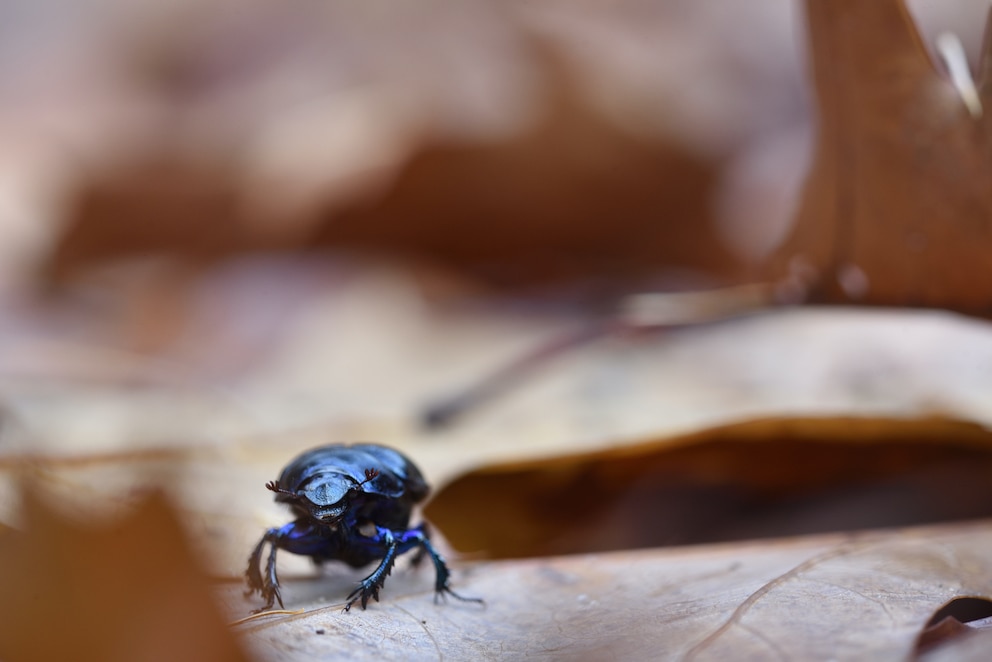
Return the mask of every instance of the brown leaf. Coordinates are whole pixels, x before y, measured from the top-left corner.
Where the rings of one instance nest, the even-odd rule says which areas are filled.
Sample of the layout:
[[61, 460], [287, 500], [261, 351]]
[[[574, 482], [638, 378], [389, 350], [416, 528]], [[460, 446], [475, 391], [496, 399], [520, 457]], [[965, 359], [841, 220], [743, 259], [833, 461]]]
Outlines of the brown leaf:
[[[110, 166], [75, 173], [81, 181], [43, 273], [55, 281], [113, 260], [154, 253], [200, 259], [251, 251], [322, 246], [416, 254], [506, 285], [537, 280], [634, 278], [665, 271], [673, 285], [720, 282], [739, 274], [745, 253], [767, 254], [781, 230], [767, 228], [765, 201], [787, 195], [756, 190], [742, 158], [729, 185], [728, 163], [759, 143], [780, 117], [790, 130], [805, 122], [787, 22], [773, 0], [752, 11], [689, 7], [679, 3], [557, 4], [435, 0], [416, 11], [392, 6], [373, 19], [350, 3], [253, 2], [234, 19], [221, 3], [200, 3], [163, 21], [140, 22], [128, 39], [130, 50], [108, 56], [127, 61], [145, 86], [131, 92], [153, 110], [141, 127], [147, 135]], [[717, 208], [733, 207], [742, 194], [761, 208], [744, 215], [761, 221], [728, 233]], [[735, 235], [764, 248], [742, 250], [730, 235]], [[103, 140], [102, 147], [116, 157], [119, 145]]]
[[969, 624], [976, 622], [983, 623], [986, 628], [992, 614], [992, 601], [983, 598], [969, 597], [959, 597], [942, 606], [930, 619], [917, 640], [916, 649], [918, 653], [928, 652], [940, 646], [944, 646], [960, 638], [976, 633], [977, 629]]
[[970, 631], [965, 634], [920, 655], [918, 659], [924, 662], [983, 662], [988, 659], [989, 650], [992, 645], [992, 631], [986, 629], [979, 631]]
[[506, 140], [485, 145], [434, 140], [412, 155], [380, 199], [359, 201], [337, 210], [322, 223], [315, 241], [333, 246], [421, 253], [503, 285], [605, 274], [618, 278], [648, 274], [662, 266], [697, 270], [717, 277], [739, 267], [716, 235], [709, 202], [715, 183], [714, 166], [675, 141], [652, 140], [630, 135], [592, 111], [561, 67], [550, 67], [550, 100], [539, 123]]
[[821, 659], [826, 653], [837, 659], [904, 659], [912, 652], [914, 639], [937, 607], [959, 595], [988, 595], [992, 588], [992, 562], [984, 551], [992, 541], [992, 531], [984, 524], [715, 546], [473, 564], [454, 573], [460, 590], [487, 599], [485, 608], [457, 603], [432, 605], [428, 589], [412, 596], [387, 598], [362, 612], [341, 613], [339, 604], [307, 603], [308, 612], [297, 616], [275, 616], [240, 627], [259, 652], [269, 659], [304, 660], [342, 656], [357, 660], [428, 659], [551, 659], [578, 660], [621, 659]]
[[[954, 85], [935, 68], [902, 0], [808, 0], [806, 5], [819, 119], [816, 153], [792, 235], [779, 252], [776, 263], [802, 278], [809, 278], [814, 300], [889, 305], [926, 305], [987, 312], [992, 296], [992, 267], [987, 248], [992, 238], [992, 145], [992, 114], [972, 117]], [[988, 84], [989, 38], [987, 34], [981, 77], [982, 101], [992, 101]]]
[[992, 434], [980, 426], [941, 419], [906, 420], [859, 418], [755, 420], [713, 428], [691, 434], [598, 451], [483, 466], [442, 487], [424, 512], [458, 550], [498, 558], [562, 554], [893, 526], [992, 516], [992, 492], [987, 477], [992, 468]]
[[49, 507], [32, 491], [25, 492], [21, 514], [25, 531], [9, 533], [0, 538], [0, 565], [4, 576], [0, 604], [0, 658], [12, 661], [69, 659], [129, 662], [133, 660], [174, 660], [233, 661], [246, 659], [217, 612], [203, 575], [187, 547], [176, 515], [160, 495], [150, 497], [124, 521], [102, 526], [80, 523], [72, 503], [64, 503], [60, 513]]
[[210, 260], [263, 246], [275, 249], [273, 240], [264, 241], [251, 233], [239, 211], [237, 193], [229, 171], [216, 167], [210, 168], [165, 157], [152, 163], [136, 165], [125, 171], [113, 171], [94, 178], [74, 202], [73, 218], [59, 237], [46, 261], [44, 279], [60, 281], [82, 266], [127, 258], [180, 254], [191, 260]]

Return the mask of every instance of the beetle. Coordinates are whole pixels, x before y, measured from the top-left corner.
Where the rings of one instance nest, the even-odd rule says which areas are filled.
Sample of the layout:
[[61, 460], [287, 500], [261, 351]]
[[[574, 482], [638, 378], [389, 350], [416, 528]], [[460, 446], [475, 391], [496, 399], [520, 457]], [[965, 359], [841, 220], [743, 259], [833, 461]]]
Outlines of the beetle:
[[[379, 593], [398, 556], [417, 548], [412, 564], [418, 565], [425, 555], [429, 555], [435, 567], [435, 599], [449, 595], [461, 600], [482, 603], [481, 599], [464, 597], [453, 591], [449, 584], [450, 575], [446, 562], [431, 543], [427, 524], [408, 527], [413, 507], [427, 497], [430, 488], [413, 462], [398, 451], [378, 444], [364, 443], [348, 445], [339, 443], [314, 448], [299, 455], [284, 468], [278, 480], [266, 483], [266, 488], [275, 493], [275, 501], [289, 506], [297, 519], [283, 526], [267, 530], [249, 556], [246, 597], [258, 592], [266, 604], [255, 613], [271, 609], [276, 602], [283, 606], [276, 569], [276, 557], [278, 549], [310, 557], [317, 566], [327, 561], [340, 561], [357, 568], [379, 560], [378, 566], [348, 596], [344, 610], [348, 611], [357, 600], [365, 610], [370, 597], [379, 600]], [[261, 564], [263, 549], [268, 542], [270, 549], [263, 575]]]

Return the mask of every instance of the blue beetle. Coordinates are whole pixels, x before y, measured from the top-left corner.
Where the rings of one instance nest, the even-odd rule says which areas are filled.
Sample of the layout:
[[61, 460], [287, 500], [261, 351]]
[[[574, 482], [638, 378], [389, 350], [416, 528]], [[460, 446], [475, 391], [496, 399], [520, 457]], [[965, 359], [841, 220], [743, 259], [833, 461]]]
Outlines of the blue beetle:
[[[267, 602], [258, 612], [271, 609], [276, 601], [283, 606], [276, 570], [276, 554], [279, 549], [311, 557], [316, 565], [333, 559], [358, 568], [377, 560], [380, 564], [347, 597], [346, 612], [358, 599], [365, 610], [370, 597], [379, 600], [379, 593], [398, 556], [418, 547], [413, 564], [418, 564], [425, 554], [430, 556], [435, 567], [435, 597], [449, 595], [465, 601], [482, 602], [456, 594], [449, 586], [449, 571], [443, 558], [430, 542], [426, 524], [408, 528], [412, 508], [429, 494], [429, 487], [417, 467], [404, 455], [393, 449], [375, 444], [333, 444], [305, 451], [284, 468], [278, 480], [266, 484], [277, 502], [288, 504], [297, 518], [293, 522], [267, 531], [251, 553], [246, 574], [248, 589], [245, 596], [258, 592]], [[270, 549], [263, 578], [260, 558], [267, 542]]]

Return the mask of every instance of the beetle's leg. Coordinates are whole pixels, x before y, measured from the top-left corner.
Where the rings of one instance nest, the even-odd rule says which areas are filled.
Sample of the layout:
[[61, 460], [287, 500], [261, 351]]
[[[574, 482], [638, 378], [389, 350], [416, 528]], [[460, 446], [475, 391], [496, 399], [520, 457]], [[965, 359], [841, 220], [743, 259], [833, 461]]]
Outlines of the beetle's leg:
[[425, 523], [405, 532], [400, 537], [400, 552], [405, 551], [415, 545], [420, 547], [413, 561], [426, 554], [430, 556], [434, 564], [436, 573], [435, 588], [435, 601], [440, 597], [451, 595], [460, 600], [483, 603], [482, 599], [462, 596], [451, 589], [449, 584], [450, 573], [445, 560], [432, 544], [429, 538], [429, 530]]
[[440, 596], [442, 598], [449, 594], [461, 601], [483, 603], [481, 598], [468, 597], [460, 595], [452, 590], [449, 585], [450, 573], [446, 563], [444, 559], [431, 543], [423, 525], [414, 530], [419, 534], [419, 543], [424, 550], [429, 554], [434, 564], [436, 573], [435, 590], [435, 603]]
[[276, 569], [276, 562], [277, 552], [280, 546], [278, 543], [282, 542], [281, 538], [275, 540], [270, 546], [270, 552], [267, 560], [264, 587], [261, 592], [266, 601], [265, 605], [257, 611], [265, 611], [270, 609], [274, 606], [274, 602], [278, 602], [281, 609], [285, 609], [281, 595]]
[[248, 587], [244, 594], [246, 597], [257, 591], [261, 592], [263, 587], [263, 582], [260, 570], [260, 564], [262, 551], [265, 543], [271, 541], [271, 536], [278, 530], [274, 529], [270, 529], [266, 533], [259, 541], [250, 555], [246, 572], [246, 576]]
[[[411, 567], [418, 568], [428, 554], [426, 547], [418, 542], [416, 551], [410, 562]], [[428, 524], [425, 522], [415, 529], [419, 530], [425, 538], [430, 539], [430, 530]]]
[[[249, 557], [249, 563], [246, 575], [248, 586], [247, 595], [257, 591], [266, 601], [264, 606], [255, 613], [271, 609], [277, 601], [283, 607], [276, 567], [277, 551], [281, 549], [297, 554], [314, 556], [323, 553], [327, 548], [328, 540], [310, 524], [297, 520], [277, 529], [268, 529]], [[264, 576], [261, 571], [261, 555], [265, 543], [270, 543], [270, 550], [266, 565]]]
[[366, 608], [369, 597], [377, 599], [386, 577], [390, 574], [397, 556], [418, 546], [417, 556], [430, 555], [436, 569], [435, 600], [440, 596], [451, 595], [460, 600], [481, 603], [481, 599], [461, 596], [451, 589], [449, 583], [450, 573], [444, 560], [430, 542], [426, 527], [422, 526], [404, 531], [394, 531], [376, 526], [374, 536], [361, 536], [359, 543], [371, 550], [382, 554], [382, 560], [375, 570], [360, 583], [358, 587], [349, 595], [344, 611], [350, 610], [352, 604], [360, 599], [362, 608]]
[[369, 576], [362, 580], [357, 588], [349, 594], [344, 611], [349, 611], [353, 603], [360, 598], [362, 610], [366, 609], [370, 597], [379, 600], [379, 591], [382, 587], [386, 577], [390, 574], [398, 552], [398, 544], [392, 532], [387, 529], [376, 527], [376, 535], [368, 539], [370, 542], [377, 546], [381, 545], [385, 552], [379, 565]]
[[[284, 539], [291, 532], [293, 525], [292, 523], [278, 529], [274, 528], [267, 530], [250, 555], [246, 575], [248, 587], [244, 595], [248, 596], [257, 591], [266, 601], [265, 605], [255, 612], [271, 609], [276, 601], [283, 607], [276, 571], [276, 559], [277, 551], [283, 544]], [[266, 569], [264, 579], [261, 570], [261, 557], [263, 549], [266, 543], [270, 543], [270, 550], [266, 565]]]

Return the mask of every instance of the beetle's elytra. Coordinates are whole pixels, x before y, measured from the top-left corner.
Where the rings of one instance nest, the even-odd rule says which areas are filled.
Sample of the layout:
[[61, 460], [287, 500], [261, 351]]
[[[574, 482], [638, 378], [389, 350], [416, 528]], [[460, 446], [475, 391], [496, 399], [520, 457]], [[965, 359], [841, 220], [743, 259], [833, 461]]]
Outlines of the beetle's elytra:
[[[430, 542], [426, 524], [408, 528], [413, 506], [428, 496], [429, 487], [418, 469], [406, 456], [391, 448], [374, 444], [333, 444], [305, 451], [285, 467], [278, 480], [265, 485], [276, 494], [275, 501], [289, 505], [297, 519], [283, 526], [267, 530], [250, 555], [247, 572], [248, 595], [257, 592], [266, 600], [260, 611], [269, 610], [276, 602], [283, 606], [276, 569], [276, 556], [279, 549], [310, 557], [317, 565], [334, 559], [358, 568], [377, 560], [379, 564], [348, 597], [345, 610], [359, 599], [363, 610], [371, 597], [378, 601], [379, 593], [399, 554], [418, 548], [412, 563], [418, 564], [425, 554], [431, 557], [436, 570], [435, 596], [451, 595], [462, 600], [482, 602], [478, 599], [462, 597], [450, 589], [447, 564]], [[266, 543], [271, 545], [263, 576], [261, 565], [262, 551]]]

